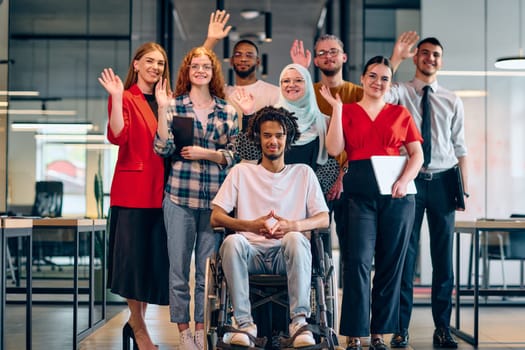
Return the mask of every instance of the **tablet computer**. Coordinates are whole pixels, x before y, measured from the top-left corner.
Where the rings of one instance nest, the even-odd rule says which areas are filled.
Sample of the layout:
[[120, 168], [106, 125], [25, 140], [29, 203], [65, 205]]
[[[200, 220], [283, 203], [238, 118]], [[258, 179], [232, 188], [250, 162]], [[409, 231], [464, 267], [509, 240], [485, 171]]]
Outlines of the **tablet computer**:
[[184, 147], [193, 145], [194, 131], [194, 118], [185, 116], [175, 115], [172, 118], [171, 130], [174, 137], [174, 141], [176, 146], [176, 152], [180, 154], [180, 150]]
[[[372, 156], [371, 161], [375, 176], [379, 189], [380, 195], [392, 195], [392, 187], [404, 170], [407, 160], [406, 156]], [[407, 194], [413, 194], [417, 193], [416, 187], [414, 182], [412, 179], [407, 186]]]

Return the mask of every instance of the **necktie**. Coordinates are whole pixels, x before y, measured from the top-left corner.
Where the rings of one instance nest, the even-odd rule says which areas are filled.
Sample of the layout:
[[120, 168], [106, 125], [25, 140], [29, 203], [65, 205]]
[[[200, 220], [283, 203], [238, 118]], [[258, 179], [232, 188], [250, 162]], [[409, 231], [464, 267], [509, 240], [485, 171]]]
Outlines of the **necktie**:
[[424, 159], [423, 167], [427, 167], [431, 160], [431, 110], [429, 96], [429, 92], [431, 91], [431, 87], [428, 85], [423, 88], [422, 107], [422, 122], [421, 131], [423, 139], [423, 146], [422, 144]]

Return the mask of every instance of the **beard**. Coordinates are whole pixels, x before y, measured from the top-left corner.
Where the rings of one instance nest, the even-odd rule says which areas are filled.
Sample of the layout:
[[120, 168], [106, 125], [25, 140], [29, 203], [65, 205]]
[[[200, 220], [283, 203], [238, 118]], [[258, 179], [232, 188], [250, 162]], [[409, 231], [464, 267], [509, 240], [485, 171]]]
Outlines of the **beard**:
[[263, 152], [264, 156], [268, 159], [272, 161], [275, 160], [279, 159], [282, 155], [283, 154], [282, 152], [278, 153], [270, 153]]
[[338, 67], [340, 68], [330, 69], [322, 69], [320, 68], [321, 71], [324, 75], [329, 77], [334, 76], [340, 72], [342, 68], [343, 67]]
[[235, 65], [234, 64], [233, 69], [237, 75], [238, 76], [241, 78], [246, 78], [252, 74], [255, 70], [256, 69], [256, 65], [254, 65], [247, 70], [245, 71], [241, 71], [237, 69]]

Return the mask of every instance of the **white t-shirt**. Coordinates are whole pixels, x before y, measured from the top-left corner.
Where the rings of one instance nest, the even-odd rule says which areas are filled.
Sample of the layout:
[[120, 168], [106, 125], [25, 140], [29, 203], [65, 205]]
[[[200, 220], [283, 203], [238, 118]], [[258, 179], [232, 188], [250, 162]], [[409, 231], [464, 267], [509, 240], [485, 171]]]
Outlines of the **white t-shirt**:
[[[255, 110], [257, 111], [266, 106], [272, 106], [276, 105], [279, 99], [280, 93], [280, 88], [277, 86], [258, 79], [255, 83], [247, 85], [239, 86], [238, 85], [226, 87], [226, 96], [229, 102], [233, 104], [230, 98], [229, 98], [236, 88], [244, 88], [248, 93], [252, 94], [255, 98]], [[234, 106], [238, 109], [236, 105]]]
[[[229, 212], [236, 208], [236, 215], [239, 219], [250, 220], [266, 215], [272, 210], [279, 216], [291, 220], [301, 220], [315, 215], [321, 212], [329, 212], [320, 186], [314, 171], [306, 164], [288, 164], [280, 173], [274, 173], [267, 170], [261, 165], [246, 163], [239, 163], [231, 169], [212, 203]], [[265, 246], [271, 246], [277, 244], [280, 240], [268, 239], [263, 236], [250, 232], [238, 232], [245, 236], [250, 243]]]

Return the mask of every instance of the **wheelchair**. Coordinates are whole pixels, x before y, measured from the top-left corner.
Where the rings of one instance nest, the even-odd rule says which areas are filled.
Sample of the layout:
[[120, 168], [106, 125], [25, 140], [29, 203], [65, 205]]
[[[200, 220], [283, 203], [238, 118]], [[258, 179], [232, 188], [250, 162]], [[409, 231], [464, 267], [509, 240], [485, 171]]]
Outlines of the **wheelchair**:
[[[307, 319], [308, 329], [313, 332], [317, 345], [300, 348], [302, 350], [329, 349], [334, 350], [338, 343], [337, 335], [334, 330], [338, 319], [337, 311], [338, 305], [335, 272], [331, 257], [331, 251], [330, 232], [314, 230], [311, 235], [312, 265], [311, 292], [310, 300], [311, 308], [311, 316]], [[250, 275], [250, 299], [253, 319], [258, 328], [258, 337], [254, 349], [293, 349], [292, 340], [288, 335], [289, 311], [287, 284], [287, 276], [263, 274], [265, 275]], [[205, 280], [204, 321], [207, 350], [226, 349], [248, 349], [232, 345], [226, 344], [222, 341], [224, 334], [231, 330], [233, 319], [233, 311], [228, 292], [228, 285], [221, 268], [221, 260], [218, 253], [207, 259]], [[222, 228], [219, 234], [226, 235]]]

